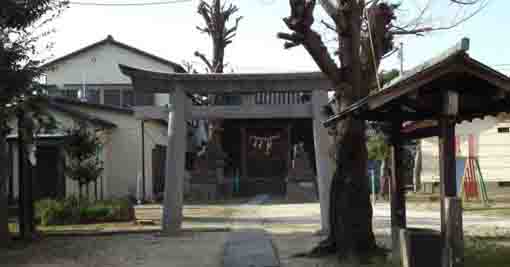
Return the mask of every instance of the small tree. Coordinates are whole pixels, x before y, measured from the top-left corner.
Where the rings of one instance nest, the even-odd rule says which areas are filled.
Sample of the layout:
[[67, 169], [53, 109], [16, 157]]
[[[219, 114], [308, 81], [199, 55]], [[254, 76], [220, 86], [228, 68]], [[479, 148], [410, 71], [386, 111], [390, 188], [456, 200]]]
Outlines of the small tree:
[[79, 195], [81, 199], [83, 195], [83, 186], [86, 186], [86, 195], [88, 200], [89, 194], [89, 184], [96, 181], [101, 176], [103, 169], [103, 163], [97, 156], [102, 144], [94, 129], [90, 129], [84, 122], [77, 122], [75, 127], [68, 130], [68, 136], [69, 140], [65, 147], [67, 158], [67, 162], [65, 170], [66, 175], [71, 179], [77, 182], [79, 187]]
[[[196, 51], [194, 55], [201, 59], [206, 66], [209, 73], [223, 73], [225, 65], [224, 61], [225, 53], [225, 48], [232, 43], [234, 37], [236, 36], [239, 23], [242, 18], [242, 16], [236, 18], [234, 25], [228, 27], [228, 22], [233, 15], [239, 11], [238, 7], [231, 4], [227, 6], [224, 2], [222, 5], [221, 0], [212, 0], [210, 4], [205, 1], [201, 1], [198, 7], [198, 12], [202, 17], [205, 23], [205, 27], [196, 27], [200, 32], [205, 33], [211, 38], [212, 44], [212, 58], [209, 60], [202, 52]], [[221, 120], [210, 121], [209, 144], [217, 147], [222, 151], [221, 133], [222, 124]], [[210, 95], [208, 98], [208, 103], [213, 104], [221, 100], [221, 95]]]
[[[34, 81], [40, 74], [38, 67], [40, 61], [33, 59], [38, 51], [36, 44], [47, 32], [36, 34], [37, 30], [50, 21], [63, 10], [65, 3], [58, 0], [1, 0], [0, 5], [0, 154], [0, 247], [8, 243], [7, 216], [7, 204], [4, 192], [7, 177], [5, 164], [7, 156], [5, 148], [5, 138], [10, 130], [7, 122], [17, 114], [21, 114], [26, 111], [27, 105], [36, 86], [34, 86]], [[27, 229], [33, 229], [30, 225]]]

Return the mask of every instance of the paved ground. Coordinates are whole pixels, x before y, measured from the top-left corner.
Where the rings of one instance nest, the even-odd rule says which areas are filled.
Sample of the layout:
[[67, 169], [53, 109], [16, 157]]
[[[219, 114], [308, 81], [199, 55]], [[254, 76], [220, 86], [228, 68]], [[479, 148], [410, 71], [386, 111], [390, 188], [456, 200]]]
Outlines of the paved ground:
[[[0, 267], [38, 266], [53, 267], [94, 267], [99, 266], [114, 267], [133, 267], [138, 266], [161, 267], [202, 266], [221, 267], [220, 257], [228, 232], [187, 232], [178, 237], [162, 237], [155, 234], [137, 234], [94, 237], [51, 237], [37, 242], [26, 248], [11, 250], [5, 253], [0, 252]], [[185, 217], [184, 228], [191, 229], [229, 228], [231, 229], [262, 228], [271, 233], [284, 267], [327, 266], [340, 266], [334, 257], [323, 259], [307, 259], [291, 257], [295, 253], [308, 251], [322, 238], [314, 234], [320, 227], [319, 205], [314, 203], [310, 204], [276, 205], [258, 205], [268, 199], [260, 198], [261, 202], [253, 201], [245, 205], [187, 206], [184, 213]], [[510, 233], [510, 219], [503, 217], [491, 217], [476, 215], [465, 215], [464, 220], [465, 227], [468, 233], [489, 233], [493, 234]], [[379, 241], [388, 246], [389, 218], [389, 207], [387, 203], [378, 203], [374, 210], [374, 228]], [[439, 227], [439, 211], [413, 210], [411, 206], [407, 215], [410, 226]]]
[[[201, 214], [191, 214], [186, 218], [191, 220], [195, 223], [211, 223], [219, 225], [226, 223], [231, 227], [236, 228], [264, 226], [273, 232], [279, 232], [279, 225], [284, 226], [282, 229], [302, 230], [306, 232], [320, 229], [320, 215], [319, 206], [316, 202], [308, 204], [253, 205], [248, 204], [242, 205], [231, 205], [224, 208], [223, 213], [231, 215], [227, 218], [222, 216], [222, 212], [217, 210], [212, 216]], [[510, 234], [510, 216], [489, 216], [465, 213], [463, 220], [465, 230], [467, 234], [498, 235]], [[409, 227], [423, 227], [439, 229], [440, 225], [440, 216], [439, 207], [436, 211], [417, 209], [410, 205], [407, 212], [407, 219]], [[390, 227], [390, 208], [388, 203], [378, 202], [374, 209], [374, 228], [376, 233], [383, 234], [389, 233]], [[202, 206], [193, 206], [193, 209], [206, 209]]]

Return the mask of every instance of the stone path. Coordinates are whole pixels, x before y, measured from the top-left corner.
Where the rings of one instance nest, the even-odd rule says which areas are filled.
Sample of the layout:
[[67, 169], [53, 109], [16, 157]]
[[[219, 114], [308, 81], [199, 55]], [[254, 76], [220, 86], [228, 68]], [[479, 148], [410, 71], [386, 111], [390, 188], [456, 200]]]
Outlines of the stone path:
[[229, 235], [224, 247], [223, 262], [223, 267], [280, 267], [280, 262], [277, 252], [274, 246], [270, 235], [266, 231], [260, 230], [243, 230], [245, 231], [233, 232]]

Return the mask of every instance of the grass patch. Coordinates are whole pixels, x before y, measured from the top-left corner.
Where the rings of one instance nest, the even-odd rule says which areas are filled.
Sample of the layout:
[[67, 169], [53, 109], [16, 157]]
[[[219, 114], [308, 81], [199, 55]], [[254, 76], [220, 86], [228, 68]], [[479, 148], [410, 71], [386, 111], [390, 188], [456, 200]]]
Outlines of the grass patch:
[[510, 260], [510, 247], [502, 246], [484, 239], [478, 238], [474, 238], [466, 241], [465, 256], [465, 267], [478, 267], [482, 266], [487, 267], [491, 267], [510, 266], [509, 258]]

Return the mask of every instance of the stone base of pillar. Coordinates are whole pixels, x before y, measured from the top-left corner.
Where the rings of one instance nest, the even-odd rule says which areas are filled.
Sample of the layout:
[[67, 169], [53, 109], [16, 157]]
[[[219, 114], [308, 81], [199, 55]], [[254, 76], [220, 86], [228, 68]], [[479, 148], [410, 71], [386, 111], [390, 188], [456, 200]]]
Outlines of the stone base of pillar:
[[305, 179], [296, 179], [286, 178], [286, 200], [290, 202], [300, 203], [317, 201], [316, 195], [316, 191], [314, 187], [313, 178]]

